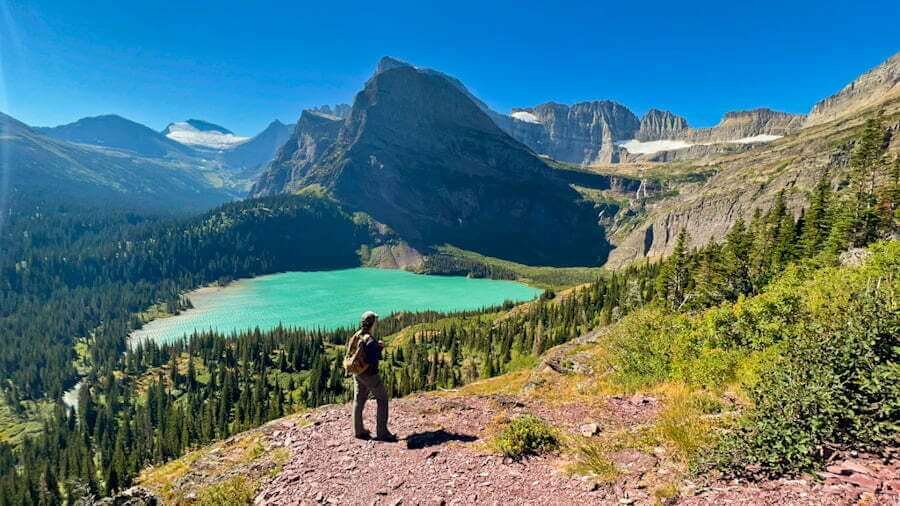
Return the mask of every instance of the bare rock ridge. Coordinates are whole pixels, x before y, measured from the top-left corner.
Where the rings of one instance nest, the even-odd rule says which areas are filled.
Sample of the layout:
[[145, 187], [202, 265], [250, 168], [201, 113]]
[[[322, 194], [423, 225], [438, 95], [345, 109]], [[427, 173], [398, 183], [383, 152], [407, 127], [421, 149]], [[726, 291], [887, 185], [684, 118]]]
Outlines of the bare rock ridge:
[[876, 105], [886, 99], [900, 95], [900, 51], [882, 63], [854, 80], [837, 93], [819, 102], [814, 105], [805, 122], [804, 126], [815, 126], [863, 110], [871, 106]]
[[335, 141], [342, 125], [343, 121], [330, 114], [308, 110], [302, 113], [291, 135], [276, 154], [275, 158], [261, 175], [251, 190], [251, 195], [262, 195], [280, 193], [290, 193], [298, 190], [311, 166], [328, 150]]
[[664, 111], [657, 109], [651, 109], [641, 118], [640, 127], [634, 138], [640, 141], [650, 141], [664, 139], [674, 139], [688, 129], [688, 122], [682, 117], [676, 115], [669, 111]]
[[[586, 165], [648, 159], [640, 154], [626, 153], [619, 144], [623, 141], [635, 139], [641, 141], [682, 140], [685, 148], [701, 143], [711, 144], [731, 142], [759, 137], [756, 142], [764, 142], [797, 130], [803, 124], [803, 116], [764, 109], [728, 112], [715, 127], [694, 129], [690, 127], [685, 119], [669, 111], [651, 109], [640, 119], [624, 105], [608, 100], [581, 102], [571, 105], [549, 102], [532, 107], [514, 108], [510, 115], [498, 113], [470, 92], [460, 80], [436, 70], [416, 67], [394, 58], [384, 57], [377, 66], [376, 73], [402, 67], [414, 68], [419, 72], [443, 77], [468, 97], [505, 132], [540, 155], [564, 162]], [[693, 159], [718, 151], [719, 148], [682, 149], [677, 155], [669, 154], [665, 158]]]
[[677, 137], [694, 142], [725, 142], [745, 139], [762, 135], [783, 136], [798, 130], [802, 127], [804, 116], [771, 110], [766, 108], [753, 109], [755, 110], [727, 112], [718, 124], [712, 128], [686, 129]]
[[594, 210], [558, 174], [524, 146], [503, 132], [457, 81], [435, 71], [417, 68], [386, 58], [355, 99], [349, 118], [341, 122], [313, 113], [304, 113], [286, 147], [280, 151], [252, 192], [253, 196], [299, 191], [309, 187], [320, 187], [351, 210], [364, 212], [377, 221], [386, 225], [417, 249], [447, 243], [488, 254], [529, 263], [550, 263], [566, 265], [591, 265], [604, 261], [608, 246]]
[[[531, 108], [515, 109], [512, 114], [513, 125], [508, 132], [536, 152], [558, 160], [582, 164], [589, 164], [603, 157], [602, 153], [612, 151], [616, 141], [631, 138], [640, 127], [639, 119], [625, 106], [611, 101], [580, 102], [571, 106], [550, 102]], [[520, 123], [537, 124], [543, 128], [528, 127]]]

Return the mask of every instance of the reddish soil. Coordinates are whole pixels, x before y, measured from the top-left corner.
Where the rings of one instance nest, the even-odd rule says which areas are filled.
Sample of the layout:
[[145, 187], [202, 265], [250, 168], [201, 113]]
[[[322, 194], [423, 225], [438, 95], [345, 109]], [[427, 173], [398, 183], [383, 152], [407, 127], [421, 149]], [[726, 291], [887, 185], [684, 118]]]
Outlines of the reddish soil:
[[[490, 453], [484, 442], [485, 430], [497, 416], [531, 413], [541, 416], [563, 430], [576, 433], [585, 422], [596, 421], [602, 427], [608, 419], [639, 423], [653, 417], [658, 408], [654, 399], [643, 397], [611, 398], [601, 410], [575, 405], [555, 407], [513, 397], [495, 396], [442, 397], [431, 395], [418, 395], [391, 402], [391, 428], [400, 439], [395, 443], [356, 440], [350, 433], [350, 406], [328, 406], [310, 413], [305, 427], [287, 421], [277, 436], [292, 455], [280, 474], [261, 490], [254, 504], [260, 505], [335, 504], [395, 505], [402, 504], [654, 504], [657, 500], [648, 484], [671, 471], [655, 457], [630, 448], [610, 455], [622, 474], [613, 484], [600, 484], [567, 474], [562, 457], [551, 455], [512, 462]], [[896, 461], [889, 465], [872, 456], [837, 457], [823, 476], [792, 480], [783, 479], [751, 483], [735, 482], [683, 483], [676, 498], [665, 501], [670, 504], [711, 505], [715, 504], [840, 505], [871, 504], [900, 505], [900, 475]], [[371, 424], [375, 413], [371, 401], [365, 413]]]

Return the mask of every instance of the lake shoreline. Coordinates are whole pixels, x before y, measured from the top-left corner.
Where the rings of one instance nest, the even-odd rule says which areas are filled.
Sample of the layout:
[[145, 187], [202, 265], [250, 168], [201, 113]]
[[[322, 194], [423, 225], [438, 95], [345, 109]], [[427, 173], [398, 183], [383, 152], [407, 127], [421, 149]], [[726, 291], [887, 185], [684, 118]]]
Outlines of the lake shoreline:
[[[393, 269], [358, 267], [325, 271], [293, 271], [233, 280], [224, 285], [210, 284], [186, 292], [181, 295], [190, 300], [193, 307], [175, 314], [151, 319], [127, 336], [126, 343], [129, 349], [149, 339], [164, 342], [176, 340], [195, 331], [214, 330], [224, 333], [255, 328], [271, 328], [279, 324], [294, 327], [334, 329], [354, 324], [358, 314], [370, 306], [385, 315], [398, 311], [434, 310], [444, 312], [471, 310], [500, 305], [507, 300], [519, 303], [537, 298], [543, 290], [518, 281], [427, 274]], [[272, 291], [275, 300], [266, 302], [267, 294]], [[230, 310], [223, 313], [222, 304], [230, 305]], [[244, 317], [238, 318], [235, 313], [245, 313]], [[360, 276], [364, 281], [358, 285]]]

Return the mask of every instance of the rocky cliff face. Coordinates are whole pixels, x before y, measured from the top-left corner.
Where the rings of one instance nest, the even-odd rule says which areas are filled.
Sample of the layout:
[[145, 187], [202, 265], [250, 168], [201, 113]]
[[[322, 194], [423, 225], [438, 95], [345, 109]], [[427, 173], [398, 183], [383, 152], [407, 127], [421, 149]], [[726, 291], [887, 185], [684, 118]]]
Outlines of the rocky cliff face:
[[307, 110], [303, 112], [296, 125], [293, 133], [276, 154], [275, 158], [262, 174], [251, 190], [251, 196], [261, 196], [294, 191], [304, 186], [305, 177], [312, 166], [331, 146], [335, 142], [343, 122], [333, 116]]
[[650, 109], [641, 120], [639, 131], [635, 134], [634, 138], [641, 141], [650, 141], [664, 139], [678, 139], [683, 132], [688, 129], [688, 124], [685, 119], [670, 112], [657, 109]]
[[750, 138], [763, 135], [770, 136], [783, 136], [798, 130], [803, 126], [804, 116], [771, 110], [766, 108], [753, 109], [755, 110], [728, 112], [716, 126], [710, 128], [692, 129], [683, 132], [680, 138], [695, 142], [725, 142]]
[[900, 51], [881, 64], [860, 76], [837, 93], [815, 104], [805, 122], [805, 126], [813, 126], [828, 122], [863, 110], [900, 95]]
[[362, 211], [394, 230], [414, 247], [448, 244], [526, 263], [591, 265], [603, 260], [608, 247], [592, 206], [580, 203], [578, 194], [522, 145], [501, 131], [484, 111], [455, 82], [434, 71], [423, 70], [389, 61], [368, 82], [355, 99], [350, 117], [342, 124], [317, 122], [317, 128], [305, 129], [313, 119], [311, 115], [297, 123], [298, 135], [279, 154], [252, 193], [262, 195], [319, 185], [352, 210]]
[[501, 125], [508, 133], [528, 146], [537, 153], [562, 161], [581, 164], [590, 164], [612, 156], [615, 141], [632, 138], [634, 134], [640, 127], [640, 123], [636, 116], [625, 106], [611, 101], [599, 101], [578, 103], [570, 106], [550, 102], [531, 108], [514, 109], [511, 121], [506, 125]]

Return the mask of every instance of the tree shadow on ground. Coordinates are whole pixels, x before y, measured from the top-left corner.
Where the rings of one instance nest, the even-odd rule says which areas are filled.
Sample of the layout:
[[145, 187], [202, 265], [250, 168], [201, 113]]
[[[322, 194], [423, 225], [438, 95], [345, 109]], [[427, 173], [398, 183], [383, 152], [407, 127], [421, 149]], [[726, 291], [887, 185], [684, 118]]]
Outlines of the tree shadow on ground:
[[470, 442], [479, 439], [473, 435], [448, 432], [443, 429], [439, 430], [415, 433], [409, 435], [405, 438], [407, 449], [420, 449], [428, 447], [440, 445], [451, 441]]

